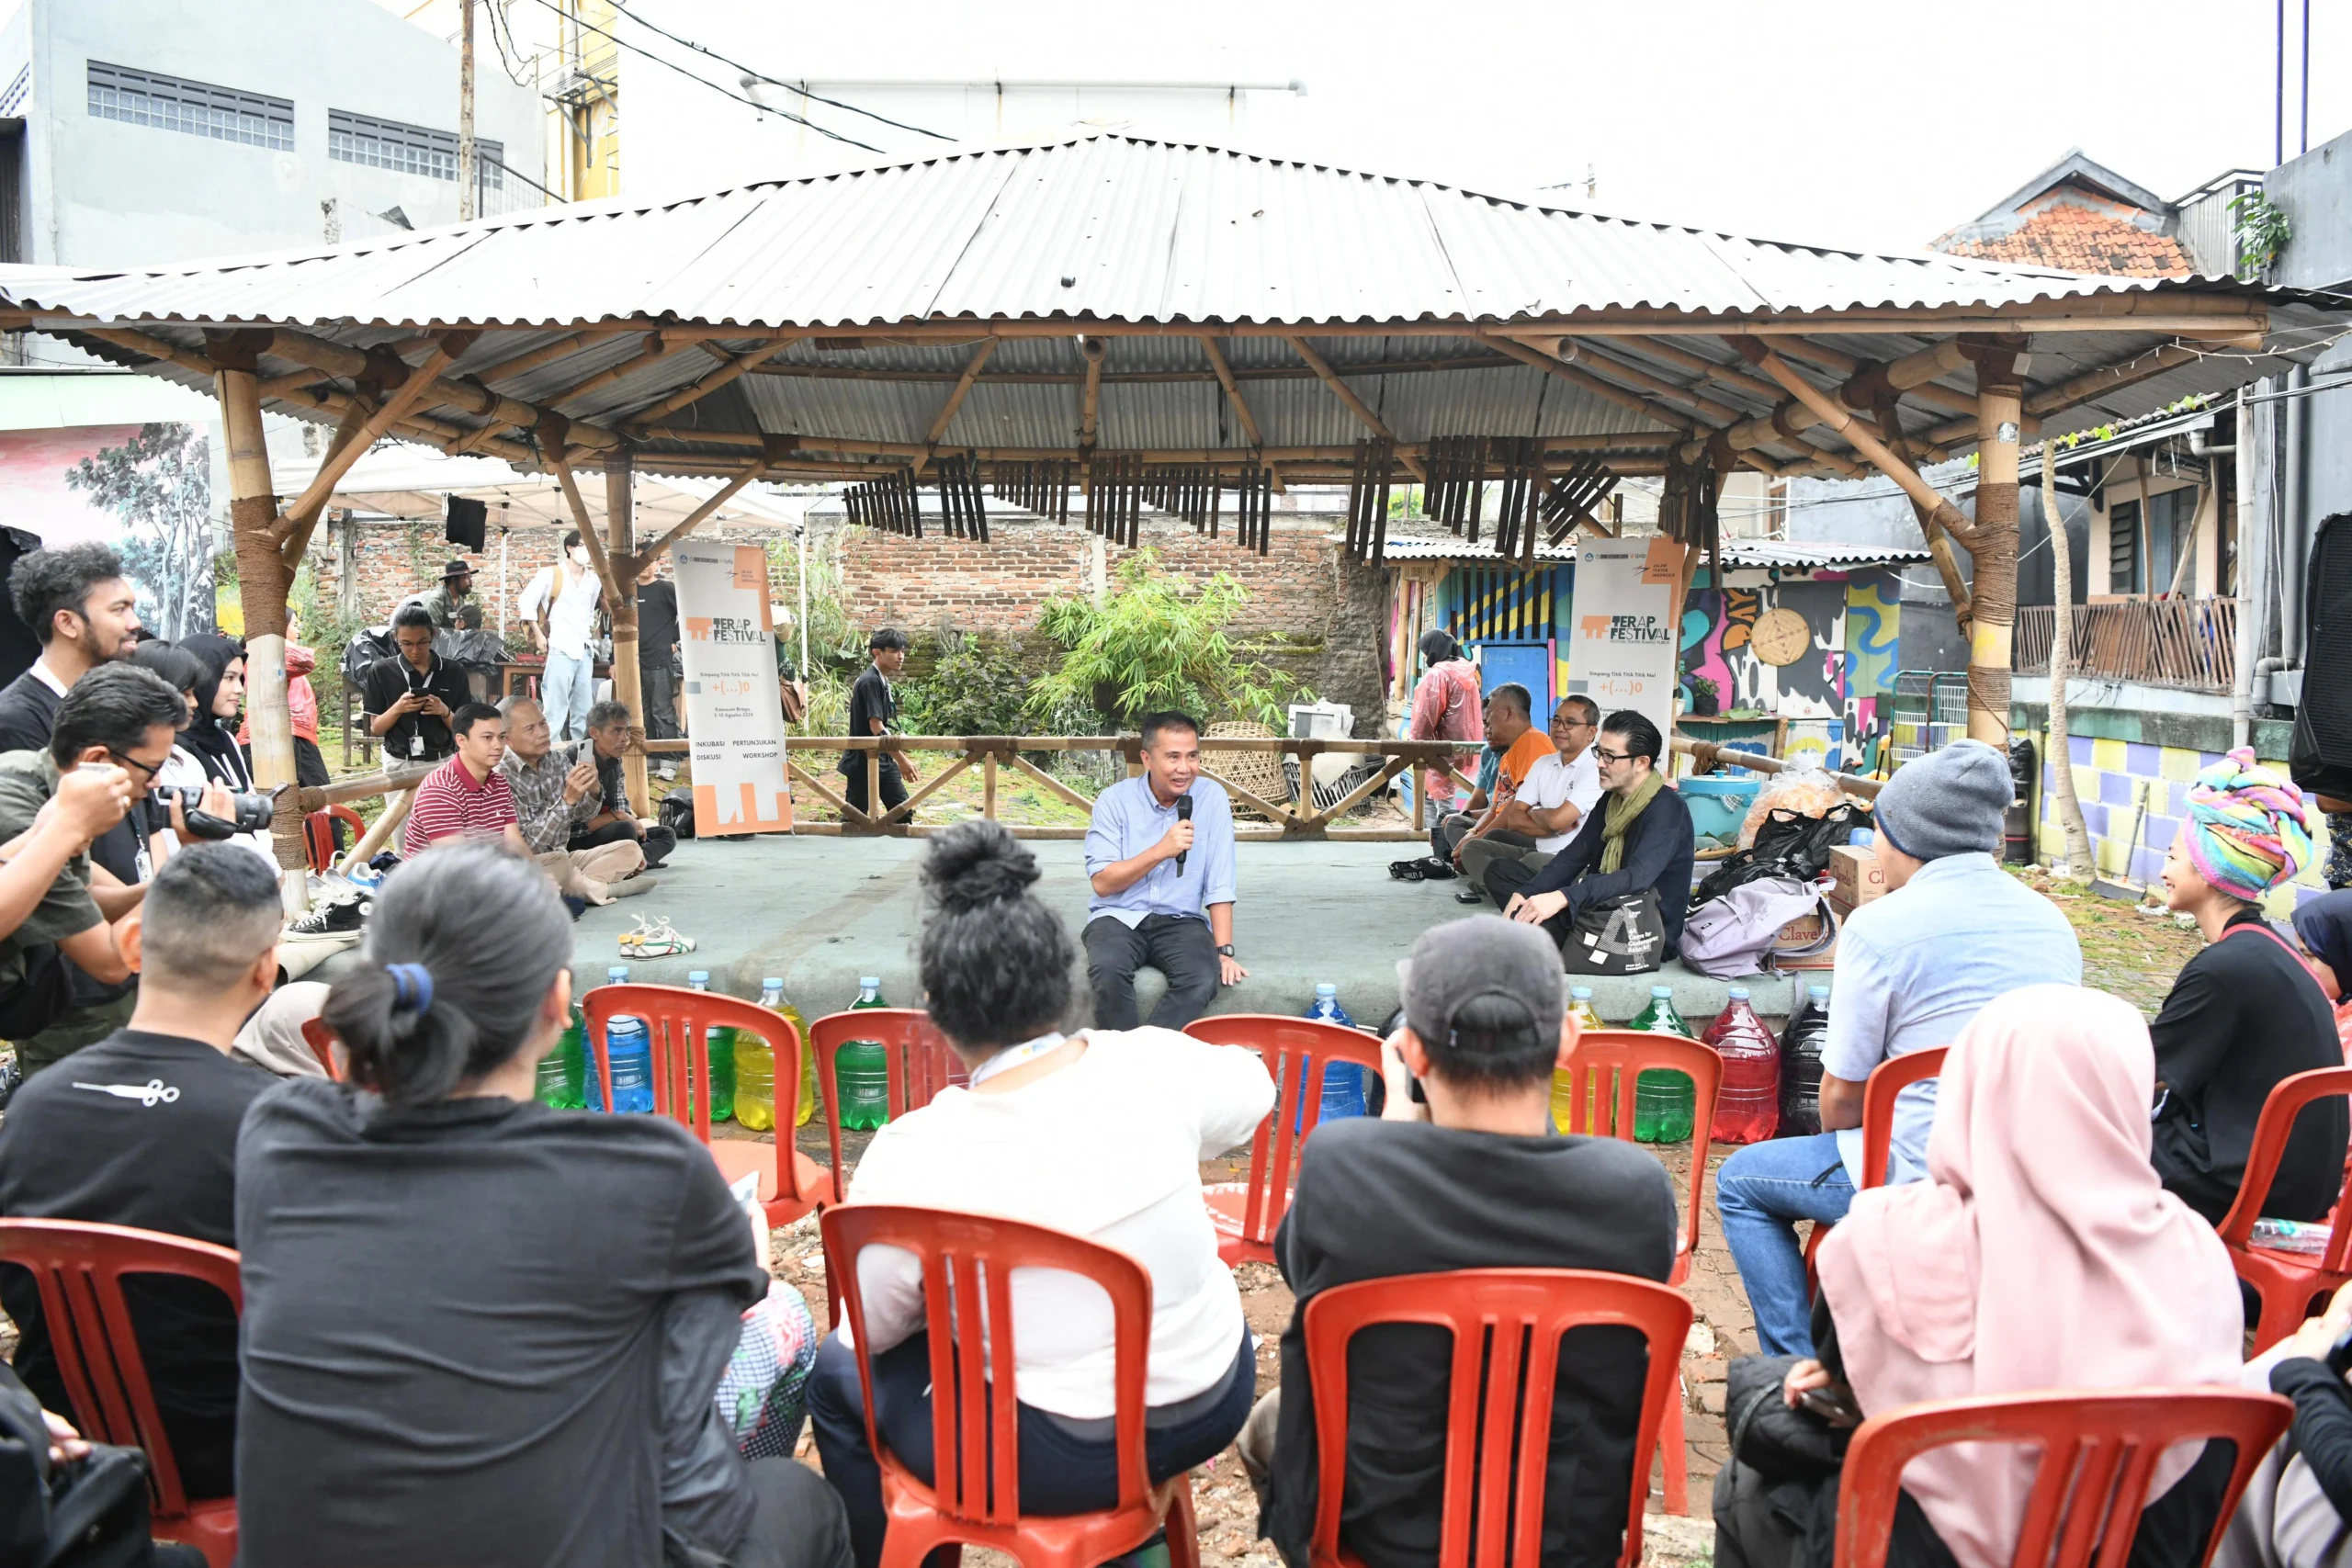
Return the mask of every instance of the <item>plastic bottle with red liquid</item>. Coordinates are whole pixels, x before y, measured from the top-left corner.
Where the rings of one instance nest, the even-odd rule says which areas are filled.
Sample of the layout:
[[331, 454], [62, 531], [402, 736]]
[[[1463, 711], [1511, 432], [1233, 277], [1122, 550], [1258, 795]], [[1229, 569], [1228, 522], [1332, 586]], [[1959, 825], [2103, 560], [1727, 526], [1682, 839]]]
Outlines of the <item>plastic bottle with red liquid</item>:
[[1711, 1136], [1714, 1143], [1741, 1145], [1771, 1139], [1778, 1128], [1781, 1077], [1781, 1043], [1752, 1009], [1746, 987], [1730, 987], [1728, 1005], [1703, 1034], [1702, 1043], [1715, 1049], [1724, 1061]]

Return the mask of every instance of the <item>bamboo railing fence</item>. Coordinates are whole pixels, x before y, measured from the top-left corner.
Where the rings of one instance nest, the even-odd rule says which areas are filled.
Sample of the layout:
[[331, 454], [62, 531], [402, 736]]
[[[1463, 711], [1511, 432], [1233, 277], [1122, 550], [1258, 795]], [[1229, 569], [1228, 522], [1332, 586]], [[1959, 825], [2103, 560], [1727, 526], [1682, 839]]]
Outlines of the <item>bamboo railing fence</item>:
[[[2228, 693], [2234, 689], [2234, 648], [2237, 600], [2229, 598], [2128, 600], [2076, 605], [2070, 621], [2075, 678], [2118, 680], [2208, 693]], [[2016, 613], [2013, 666], [2015, 673], [2046, 675], [2054, 631], [2054, 606], [2021, 606]]]

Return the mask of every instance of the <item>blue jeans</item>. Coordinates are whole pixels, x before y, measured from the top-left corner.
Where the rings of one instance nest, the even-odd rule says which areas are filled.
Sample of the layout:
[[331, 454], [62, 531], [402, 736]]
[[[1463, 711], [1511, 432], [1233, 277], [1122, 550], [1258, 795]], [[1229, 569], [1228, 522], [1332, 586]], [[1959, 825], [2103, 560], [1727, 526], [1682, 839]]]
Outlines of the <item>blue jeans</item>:
[[550, 650], [547, 656], [541, 686], [541, 704], [555, 740], [563, 741], [583, 739], [586, 731], [586, 717], [594, 699], [593, 653], [573, 657]]
[[1804, 1256], [1793, 1229], [1795, 1221], [1834, 1222], [1846, 1216], [1854, 1191], [1838, 1153], [1836, 1134], [1826, 1134], [1772, 1140], [1741, 1148], [1725, 1161], [1715, 1177], [1716, 1205], [1724, 1234], [1753, 1309], [1761, 1353], [1768, 1355], [1812, 1356], [1811, 1309]]

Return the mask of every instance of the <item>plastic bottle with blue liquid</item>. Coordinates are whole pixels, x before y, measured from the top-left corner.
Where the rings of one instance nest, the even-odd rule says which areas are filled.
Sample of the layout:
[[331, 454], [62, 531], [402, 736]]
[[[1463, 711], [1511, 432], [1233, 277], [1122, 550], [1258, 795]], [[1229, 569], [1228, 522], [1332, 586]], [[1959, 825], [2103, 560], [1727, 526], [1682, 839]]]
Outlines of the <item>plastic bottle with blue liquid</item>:
[[[649, 1114], [655, 1111], [650, 1031], [644, 1019], [621, 1013], [608, 1019], [605, 1029], [605, 1047], [613, 1089], [614, 1109], [621, 1113]], [[602, 1086], [598, 1075], [590, 1070], [584, 1077], [590, 1110], [604, 1111]], [[607, 969], [607, 984], [619, 985], [628, 982], [628, 967], [616, 964]]]
[[[1322, 1122], [1369, 1114], [1367, 1070], [1353, 1063], [1330, 1063], [1324, 1071], [1319, 1116]], [[1336, 985], [1322, 982], [1316, 986], [1316, 1000], [1303, 1016], [1312, 1021], [1354, 1030], [1354, 1021], [1338, 1002]], [[1304, 1105], [1312, 1069], [1312, 1061], [1302, 1061], [1296, 1127], [1304, 1127]]]

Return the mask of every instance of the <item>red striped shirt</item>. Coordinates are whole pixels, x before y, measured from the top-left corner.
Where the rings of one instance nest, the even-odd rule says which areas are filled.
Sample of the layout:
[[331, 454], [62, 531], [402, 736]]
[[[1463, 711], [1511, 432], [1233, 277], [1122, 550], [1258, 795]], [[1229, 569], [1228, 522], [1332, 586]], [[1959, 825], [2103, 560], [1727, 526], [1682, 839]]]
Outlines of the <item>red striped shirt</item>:
[[458, 756], [452, 755], [419, 783], [403, 840], [402, 855], [412, 858], [436, 841], [454, 837], [498, 837], [505, 827], [517, 823], [510, 784], [503, 769], [493, 768], [485, 779], [477, 782]]

